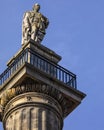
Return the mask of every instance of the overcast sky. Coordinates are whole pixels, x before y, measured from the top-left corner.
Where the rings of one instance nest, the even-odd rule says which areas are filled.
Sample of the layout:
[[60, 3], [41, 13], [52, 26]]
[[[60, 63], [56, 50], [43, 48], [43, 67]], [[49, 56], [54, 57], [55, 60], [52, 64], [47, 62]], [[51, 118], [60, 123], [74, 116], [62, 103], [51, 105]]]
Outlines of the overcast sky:
[[[68, 69], [77, 75], [78, 90], [79, 90], [87, 94], [87, 97], [82, 101], [81, 105], [72, 112], [64, 121], [64, 126], [63, 130], [104, 130], [104, 82], [103, 84], [104, 78], [104, 0], [36, 0], [38, 1], [32, 0], [0, 0], [0, 74], [5, 70], [7, 61], [20, 49], [21, 45], [21, 30], [23, 13], [28, 10], [31, 10], [34, 3], [38, 2], [41, 6], [41, 10], [40, 10], [43, 14], [49, 18], [50, 24], [46, 32], [47, 32], [42, 44], [51, 49], [63, 57], [62, 62], [61, 60], [60, 65]], [[3, 130], [1, 124], [0, 130]]]

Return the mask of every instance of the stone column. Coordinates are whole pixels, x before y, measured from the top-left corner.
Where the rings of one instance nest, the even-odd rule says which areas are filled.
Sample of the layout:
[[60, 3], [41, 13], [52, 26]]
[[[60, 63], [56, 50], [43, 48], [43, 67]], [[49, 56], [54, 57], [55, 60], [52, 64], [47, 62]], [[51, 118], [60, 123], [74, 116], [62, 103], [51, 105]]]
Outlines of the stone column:
[[72, 73], [69, 71], [58, 65], [58, 63], [61, 59], [61, 57], [51, 50], [41, 45], [35, 43], [29, 42], [21, 48], [18, 52], [8, 63], [8, 69], [6, 69], [2, 75], [0, 80], [2, 84], [1, 83], [0, 90], [0, 121], [2, 121], [3, 122], [4, 130], [62, 130], [63, 126], [63, 119], [66, 117], [80, 104], [82, 100], [85, 96], [85, 94], [80, 91], [76, 89], [76, 76]]
[[60, 100], [62, 97], [60, 95], [56, 95], [56, 99], [53, 97], [54, 93], [56, 90], [50, 86], [44, 85], [46, 84], [32, 83], [34, 84], [28, 83], [30, 84], [22, 84], [13, 88], [9, 89], [8, 91], [4, 93], [3, 97], [1, 99], [1, 103], [3, 107], [2, 118], [3, 123], [4, 127], [4, 130], [62, 130], [63, 120], [63, 113], [62, 108], [59, 102], [57, 101]]

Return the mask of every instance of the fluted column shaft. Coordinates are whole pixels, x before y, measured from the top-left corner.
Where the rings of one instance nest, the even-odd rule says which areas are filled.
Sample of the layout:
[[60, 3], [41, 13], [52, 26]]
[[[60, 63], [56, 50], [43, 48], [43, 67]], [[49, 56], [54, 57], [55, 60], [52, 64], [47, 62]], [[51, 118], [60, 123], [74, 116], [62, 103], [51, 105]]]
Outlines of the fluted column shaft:
[[18, 95], [13, 98], [6, 104], [3, 117], [4, 129], [5, 130], [61, 130], [62, 128], [62, 111], [61, 107], [57, 101], [58, 100], [56, 100], [50, 96], [42, 93], [36, 92], [26, 92], [28, 93], [20, 94]]

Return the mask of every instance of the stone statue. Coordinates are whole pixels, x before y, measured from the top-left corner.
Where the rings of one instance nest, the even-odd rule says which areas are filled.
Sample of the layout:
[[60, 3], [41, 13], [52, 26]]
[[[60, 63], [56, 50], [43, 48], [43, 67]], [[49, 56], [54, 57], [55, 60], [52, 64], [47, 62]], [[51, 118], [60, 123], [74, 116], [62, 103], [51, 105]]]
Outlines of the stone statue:
[[43, 40], [45, 33], [46, 28], [47, 28], [49, 23], [48, 19], [39, 12], [40, 8], [40, 6], [37, 2], [33, 7], [33, 10], [31, 11], [25, 12], [23, 19], [22, 28], [22, 45], [23, 45], [31, 40], [31, 39], [38, 43], [39, 43]]

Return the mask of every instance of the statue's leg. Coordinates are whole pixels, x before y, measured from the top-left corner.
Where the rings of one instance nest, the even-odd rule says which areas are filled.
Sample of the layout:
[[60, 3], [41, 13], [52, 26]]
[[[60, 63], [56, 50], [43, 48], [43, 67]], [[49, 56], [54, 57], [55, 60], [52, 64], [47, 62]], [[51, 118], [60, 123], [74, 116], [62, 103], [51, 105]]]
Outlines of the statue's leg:
[[34, 40], [36, 39], [37, 31], [37, 30], [36, 26], [33, 26], [32, 29], [31, 35], [31, 39]]

